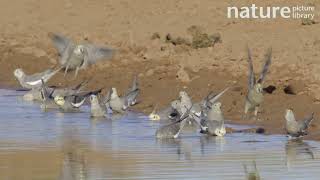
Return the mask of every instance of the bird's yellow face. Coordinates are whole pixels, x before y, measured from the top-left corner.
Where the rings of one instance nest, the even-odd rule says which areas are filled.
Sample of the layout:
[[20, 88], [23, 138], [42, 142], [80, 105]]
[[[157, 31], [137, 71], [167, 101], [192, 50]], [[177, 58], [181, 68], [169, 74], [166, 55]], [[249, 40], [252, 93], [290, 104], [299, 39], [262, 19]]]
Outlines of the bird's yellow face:
[[160, 116], [159, 115], [155, 113], [151, 113], [150, 115], [149, 113], [149, 119], [153, 121], [159, 121], [160, 120]]
[[263, 87], [261, 83], [257, 83], [254, 87], [255, 91], [258, 93], [263, 93]]
[[54, 99], [55, 103], [60, 106], [63, 106], [65, 104], [65, 100], [64, 97], [60, 96], [56, 96]]
[[75, 47], [74, 52], [76, 54], [80, 56], [84, 54], [85, 52], [85, 47], [83, 45], [79, 45]]
[[217, 110], [221, 109], [222, 104], [219, 102], [217, 102], [212, 105], [213, 107], [213, 109], [217, 109]]
[[226, 130], [223, 126], [222, 128], [218, 129], [215, 130], [215, 134], [220, 137], [222, 137], [226, 134]]

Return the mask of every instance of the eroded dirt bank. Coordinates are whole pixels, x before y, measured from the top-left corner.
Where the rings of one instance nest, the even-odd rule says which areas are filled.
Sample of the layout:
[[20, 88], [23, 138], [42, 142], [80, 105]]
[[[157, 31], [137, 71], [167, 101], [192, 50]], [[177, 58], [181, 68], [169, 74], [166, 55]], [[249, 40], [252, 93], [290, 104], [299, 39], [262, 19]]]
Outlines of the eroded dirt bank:
[[[106, 90], [111, 87], [116, 87], [120, 89], [120, 92], [124, 92], [130, 84], [134, 75], [138, 75], [142, 91], [139, 99], [141, 103], [134, 107], [134, 109], [148, 113], [156, 106], [159, 109], [168, 105], [168, 103], [177, 97], [180, 90], [186, 90], [195, 102], [201, 100], [211, 90], [217, 93], [227, 87], [233, 87], [220, 99], [223, 104], [223, 110], [227, 119], [232, 119], [232, 123], [247, 124], [256, 124], [254, 120], [248, 121], [242, 121], [241, 118], [244, 108], [244, 103], [247, 81], [247, 76], [245, 71], [237, 77], [220, 65], [213, 65], [210, 67], [202, 67], [196, 72], [189, 68], [185, 68], [182, 72], [181, 66], [167, 60], [151, 61], [146, 59], [136, 60], [121, 60], [126, 58], [115, 57], [112, 61], [100, 63], [86, 70], [80, 72], [80, 76], [76, 79], [73, 78], [73, 74], [71, 71], [65, 79], [62, 71], [50, 81], [49, 85], [56, 85], [60, 86], [75, 85], [85, 79], [91, 79], [87, 89], [94, 89], [104, 87]], [[319, 103], [308, 89], [308, 81], [296, 80], [294, 77], [302, 76], [298, 74], [294, 75], [290, 73], [285, 80], [273, 80], [268, 78], [265, 85], [267, 86], [271, 85], [277, 88], [272, 94], [266, 94], [265, 102], [262, 107], [261, 114], [261, 120], [258, 125], [265, 127], [268, 133], [282, 133], [284, 125], [284, 112], [286, 108], [293, 108], [299, 118], [303, 118], [306, 113], [314, 112], [318, 115], [320, 108]], [[20, 88], [17, 82], [12, 76], [13, 69], [17, 67], [23, 67], [27, 73], [37, 72], [50, 67], [50, 61], [46, 58], [38, 58], [31, 55], [21, 54], [14, 50], [7, 58], [12, 63], [8, 64], [2, 61], [1, 66], [8, 76], [3, 76], [1, 80], [3, 86], [7, 88]], [[284, 88], [289, 85], [292, 87], [296, 95], [292, 95], [284, 93]], [[319, 128], [319, 122], [315, 120], [311, 132], [317, 132]], [[277, 72], [273, 67], [270, 73]], [[187, 78], [183, 76], [188, 76], [189, 81], [181, 80]], [[319, 136], [311, 136], [314, 138]]]

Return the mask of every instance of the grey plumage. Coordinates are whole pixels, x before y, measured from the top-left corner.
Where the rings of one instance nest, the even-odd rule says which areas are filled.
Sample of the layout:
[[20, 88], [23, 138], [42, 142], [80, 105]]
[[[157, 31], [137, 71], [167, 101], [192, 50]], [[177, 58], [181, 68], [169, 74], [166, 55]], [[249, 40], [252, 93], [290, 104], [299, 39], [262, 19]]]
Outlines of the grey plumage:
[[137, 98], [140, 92], [140, 90], [138, 89], [135, 90], [130, 92], [126, 94], [125, 99], [125, 105], [128, 107], [132, 106], [137, 104]]
[[207, 111], [207, 115], [209, 120], [222, 121], [222, 122], [224, 121], [224, 117], [221, 109], [222, 104], [219, 102], [215, 102], [215, 103], [211, 105]]
[[127, 93], [129, 93], [138, 89], [139, 89], [139, 87], [138, 78], [136, 74], [133, 79], [131, 87], [128, 89]]
[[155, 121], [167, 122], [171, 122], [175, 120], [176, 120], [177, 117], [180, 117], [180, 115], [177, 109], [176, 104], [177, 101], [173, 101], [169, 106], [164, 108], [161, 110], [157, 112], [156, 109], [156, 107], [149, 115], [149, 119]]
[[[87, 85], [88, 81], [89, 80], [86, 80], [77, 85], [73, 87], [60, 88], [60, 87], [53, 86], [47, 87], [46, 85], [46, 89], [53, 98], [57, 96], [68, 96], [82, 92], [83, 88]], [[38, 101], [42, 102], [43, 101], [41, 93], [42, 88], [37, 89], [33, 89], [29, 91], [25, 94], [23, 96], [23, 100], [28, 101]]]
[[137, 96], [139, 95], [140, 91], [138, 81], [138, 77], [135, 75], [133, 79], [131, 87], [128, 89], [127, 93], [126, 97], [127, 95], [127, 102], [128, 106], [132, 106], [136, 104], [137, 104]]
[[55, 87], [51, 88], [53, 89], [52, 95], [53, 97], [60, 96], [70, 96], [76, 94], [81, 93], [86, 86], [88, 84], [89, 80], [84, 80], [86, 81], [83, 81], [77, 85], [73, 87], [59, 88]]
[[191, 112], [197, 114], [199, 117], [202, 109], [202, 107], [204, 102], [202, 100], [201, 102], [195, 103], [194, 103], [192, 107]]
[[224, 123], [224, 117], [221, 108], [221, 103], [216, 101], [230, 88], [226, 88], [221, 92], [215, 95], [211, 92], [207, 95], [205, 99], [200, 103], [201, 111], [200, 113], [194, 112], [193, 111], [192, 116], [196, 122], [197, 122], [200, 127], [200, 132], [205, 134], [217, 136], [224, 136], [226, 133], [226, 131]]
[[86, 97], [81, 97], [75, 96], [71, 95], [73, 96], [56, 96], [54, 99], [55, 102], [59, 107], [62, 112], [79, 112], [80, 110], [79, 111], [80, 106], [82, 106], [86, 99]]
[[55, 70], [51, 69], [49, 69], [43, 72], [37, 73], [30, 75], [25, 74], [23, 70], [21, 69], [16, 69], [14, 72], [14, 76], [16, 77], [20, 84], [23, 88], [32, 89], [37, 89], [41, 88], [41, 81], [42, 79], [45, 83], [58, 72], [62, 69], [60, 68], [59, 68]]
[[105, 59], [109, 59], [111, 58], [113, 54], [113, 50], [109, 48], [104, 47], [100, 47], [86, 42], [84, 43], [76, 44], [70, 40], [70, 39], [59, 34], [50, 33], [49, 36], [51, 38], [54, 45], [58, 52], [60, 57], [59, 60], [60, 65], [62, 65], [65, 69], [65, 75], [68, 70], [75, 70], [75, 77], [77, 76], [79, 68], [80, 69], [84, 69], [88, 67], [90, 65], [94, 64], [99, 61]]
[[253, 66], [251, 52], [249, 48], [250, 47], [247, 47], [248, 55], [249, 72], [248, 79], [248, 92], [246, 96], [245, 109], [245, 114], [244, 118], [247, 118], [247, 113], [250, 112], [254, 111], [254, 115], [257, 117], [258, 110], [260, 105], [262, 104], [264, 97], [263, 86], [263, 82], [265, 78], [269, 68], [271, 64], [272, 53], [272, 49], [270, 47], [267, 51], [265, 57], [265, 63], [263, 67], [258, 80], [256, 82]]
[[182, 116], [176, 119], [177, 120], [166, 125], [162, 126], [158, 129], [157, 130], [155, 134], [156, 134], [156, 138], [162, 139], [173, 138], [178, 138], [182, 130], [186, 123], [186, 119], [189, 117], [190, 109], [192, 108], [189, 108]]
[[111, 88], [107, 93], [105, 97], [104, 97], [102, 102], [100, 103], [103, 104], [104, 104], [106, 108], [107, 109], [111, 109], [110, 104], [112, 90]]
[[[184, 91], [180, 91], [179, 94], [179, 100], [176, 104], [177, 107], [176, 108], [179, 114], [185, 114], [186, 111], [191, 108], [192, 111], [193, 104], [191, 99], [188, 94]], [[194, 119], [190, 116], [191, 117], [187, 118], [188, 125], [193, 126], [195, 125]]]
[[291, 109], [287, 109], [286, 112], [285, 116], [286, 122], [286, 130], [288, 135], [292, 137], [301, 137], [308, 134], [308, 129], [311, 123], [314, 118], [314, 113], [312, 113], [307, 117], [300, 121], [298, 121], [296, 120], [293, 112]]
[[180, 112], [178, 108], [178, 110], [180, 114], [185, 114], [187, 110], [191, 108], [192, 107], [192, 103], [191, 99], [185, 91], [181, 91], [179, 92], [180, 104]]
[[180, 100], [173, 100], [170, 104], [172, 108], [176, 109], [180, 109], [181, 108], [181, 104]]
[[43, 80], [42, 82], [42, 86], [40, 91], [41, 97], [41, 103], [40, 107], [41, 109], [47, 111], [45, 110], [52, 109], [59, 109], [59, 107], [55, 102], [53, 96], [52, 97], [53, 90], [48, 88], [45, 84]]
[[209, 119], [208, 114], [204, 109], [203, 109], [200, 114], [200, 116], [196, 115], [198, 114], [193, 113], [193, 115], [192, 115], [196, 122], [199, 124], [200, 128], [200, 133], [206, 134], [214, 136], [224, 136], [226, 133], [224, 122], [223, 118], [222, 120]]
[[106, 113], [106, 107], [104, 103], [100, 103], [97, 95], [92, 94], [90, 97], [91, 109], [90, 114], [91, 112], [91, 117], [105, 117]]
[[226, 93], [230, 88], [228, 87], [224, 89], [224, 90], [217, 94], [209, 94], [208, 99], [207, 101], [206, 99], [206, 104], [204, 105], [208, 105], [213, 104], [219, 100], [220, 97], [221, 99], [222, 94], [223, 96], [225, 92]]
[[108, 105], [113, 112], [119, 113], [123, 113], [131, 106], [135, 105], [136, 103], [137, 96], [139, 95], [140, 90], [138, 89], [131, 91], [124, 95], [125, 96], [119, 97], [116, 88], [111, 88], [110, 100], [108, 101]]
[[204, 108], [208, 108], [213, 104], [227, 91], [228, 91], [229, 88], [224, 89], [222, 92], [221, 92], [218, 94], [213, 94], [212, 90], [204, 99], [197, 103], [194, 103], [192, 107], [191, 112], [197, 114], [195, 115], [200, 116], [200, 114], [202, 110], [203, 106]]
[[95, 91], [89, 92], [82, 92], [80, 93], [67, 96], [61, 96], [59, 95], [55, 97], [54, 98], [55, 103], [59, 106], [61, 111], [64, 112], [79, 112], [80, 110], [79, 108], [83, 105], [87, 97], [93, 94], [95, 94], [100, 93], [102, 89], [100, 89]]

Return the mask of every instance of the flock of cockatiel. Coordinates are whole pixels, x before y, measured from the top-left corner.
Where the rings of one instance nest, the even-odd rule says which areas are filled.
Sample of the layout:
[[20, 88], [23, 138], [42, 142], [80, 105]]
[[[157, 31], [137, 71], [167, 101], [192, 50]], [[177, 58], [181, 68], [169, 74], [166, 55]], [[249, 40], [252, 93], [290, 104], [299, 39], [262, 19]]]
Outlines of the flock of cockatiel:
[[[22, 97], [26, 100], [31, 101], [41, 101], [41, 109], [58, 109], [64, 112], [78, 112], [80, 107], [82, 106], [87, 98], [90, 98], [91, 108], [91, 117], [105, 117], [110, 113], [125, 113], [129, 108], [137, 103], [137, 98], [140, 92], [137, 76], [134, 77], [132, 84], [123, 96], [119, 96], [116, 88], [112, 87], [104, 97], [101, 94], [102, 89], [98, 89], [93, 91], [85, 91], [83, 90], [89, 80], [85, 81], [74, 87], [59, 88], [46, 86], [47, 81], [59, 71], [64, 70], [64, 75], [71, 70], [75, 71], [76, 78], [80, 69], [85, 69], [89, 66], [103, 60], [110, 60], [115, 50], [109, 48], [97, 46], [88, 42], [76, 44], [70, 39], [58, 34], [50, 33], [49, 36], [58, 52], [59, 56], [59, 68], [46, 70], [46, 71], [30, 75], [25, 74], [22, 69], [15, 69], [14, 74], [22, 87], [30, 90]], [[200, 102], [196, 103], [192, 103], [191, 99], [185, 91], [180, 91], [178, 99], [171, 102], [169, 106], [157, 112], [153, 111], [148, 117], [152, 120], [160, 120], [167, 123], [156, 131], [156, 138], [177, 138], [186, 124], [193, 124], [199, 127], [201, 133], [214, 136], [224, 136], [226, 131], [222, 109], [222, 104], [217, 100], [230, 88], [226, 88], [221, 92], [217, 94], [210, 93]], [[265, 58], [265, 62], [258, 80], [255, 77], [250, 49], [248, 48], [248, 54], [249, 73], [248, 86], [248, 90], [245, 101], [244, 115], [243, 119], [249, 119], [249, 113], [253, 112], [256, 119], [257, 118], [259, 107], [263, 103], [264, 95], [264, 90], [263, 83], [271, 63], [272, 53], [272, 48], [268, 49]], [[306, 135], [309, 126], [314, 117], [314, 113], [300, 121], [296, 121], [292, 109], [287, 109], [285, 114], [287, 134], [294, 138]]]

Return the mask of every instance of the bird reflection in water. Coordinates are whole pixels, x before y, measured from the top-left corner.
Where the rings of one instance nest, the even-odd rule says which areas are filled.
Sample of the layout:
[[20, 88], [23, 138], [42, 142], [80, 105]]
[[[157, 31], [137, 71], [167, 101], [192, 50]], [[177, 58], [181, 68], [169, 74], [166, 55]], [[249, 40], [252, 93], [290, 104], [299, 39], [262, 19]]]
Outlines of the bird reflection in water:
[[286, 165], [289, 170], [293, 164], [299, 160], [314, 159], [314, 154], [312, 150], [313, 148], [306, 142], [305, 142], [301, 139], [291, 139], [290, 141], [289, 139], [285, 146], [286, 156]]

